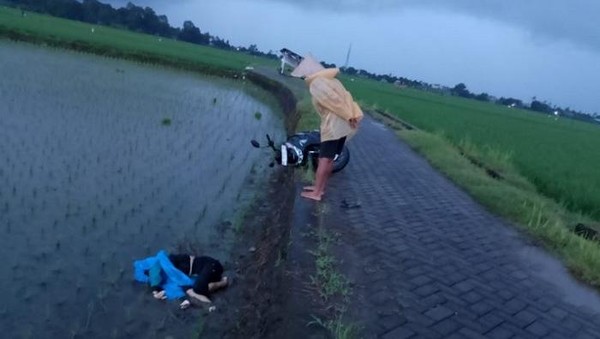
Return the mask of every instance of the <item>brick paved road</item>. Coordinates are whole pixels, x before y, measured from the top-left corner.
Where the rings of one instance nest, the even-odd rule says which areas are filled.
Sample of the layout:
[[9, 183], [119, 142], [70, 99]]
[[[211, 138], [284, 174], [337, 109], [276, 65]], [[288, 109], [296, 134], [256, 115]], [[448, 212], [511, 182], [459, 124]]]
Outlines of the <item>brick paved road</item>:
[[[600, 338], [600, 299], [597, 294], [574, 282], [558, 262], [530, 244], [511, 226], [488, 212], [431, 167], [390, 131], [367, 116], [358, 135], [350, 143], [352, 158], [348, 168], [332, 177], [326, 198], [330, 211], [327, 217], [327, 224], [341, 234], [340, 256], [347, 258], [341, 267], [356, 284], [351, 308], [353, 318], [360, 319], [365, 338], [570, 338]], [[339, 207], [344, 198], [350, 203], [359, 198], [362, 208], [346, 210]]]

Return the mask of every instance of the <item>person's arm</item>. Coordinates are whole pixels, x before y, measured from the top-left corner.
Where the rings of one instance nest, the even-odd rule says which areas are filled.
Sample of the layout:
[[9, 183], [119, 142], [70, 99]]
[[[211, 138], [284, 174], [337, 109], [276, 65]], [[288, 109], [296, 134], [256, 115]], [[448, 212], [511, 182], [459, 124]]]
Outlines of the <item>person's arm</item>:
[[196, 293], [192, 288], [190, 288], [186, 290], [186, 294], [191, 298], [194, 298], [202, 302], [207, 303], [211, 303], [211, 300], [205, 296], [201, 294]]
[[334, 114], [353, 125], [352, 127], [357, 126], [362, 116], [362, 112], [358, 106], [353, 100], [351, 95], [336, 78], [335, 80], [317, 78], [310, 84], [309, 91], [313, 100], [313, 102], [319, 111], [325, 110]]

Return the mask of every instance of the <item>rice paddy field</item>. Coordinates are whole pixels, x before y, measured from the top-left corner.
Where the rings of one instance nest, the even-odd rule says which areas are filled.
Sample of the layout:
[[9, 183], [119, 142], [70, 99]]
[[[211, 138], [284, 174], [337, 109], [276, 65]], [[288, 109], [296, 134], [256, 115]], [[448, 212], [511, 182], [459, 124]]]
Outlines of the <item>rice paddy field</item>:
[[466, 141], [481, 149], [508, 155], [518, 170], [532, 182], [541, 193], [559, 202], [572, 211], [582, 212], [600, 220], [600, 126], [564, 118], [556, 120], [552, 117], [525, 110], [513, 109], [498, 105], [403, 88], [364, 79], [356, 78], [352, 81], [346, 77], [344, 82], [356, 98], [365, 104], [386, 110], [419, 128], [430, 132], [441, 133], [456, 144]]
[[267, 101], [261, 99], [260, 92], [242, 81], [224, 80], [152, 66], [18, 43], [0, 42], [0, 209], [0, 226], [4, 235], [0, 238], [0, 288], [4, 295], [0, 311], [0, 326], [4, 338], [129, 337], [190, 337], [199, 318], [153, 299], [145, 287], [132, 281], [132, 260], [154, 255], [160, 248], [172, 251], [189, 243], [226, 262], [231, 237], [224, 221], [231, 220], [239, 206], [251, 199], [264, 174], [262, 170], [268, 159], [249, 146], [249, 140], [271, 132], [279, 139], [284, 135], [283, 118]]
[[73, 48], [78, 48], [73, 43], [92, 47], [96, 53], [117, 54], [124, 56], [134, 54], [139, 57], [144, 55], [158, 57], [172, 62], [176, 62], [201, 64], [211, 68], [243, 69], [246, 65], [276, 65], [277, 61], [261, 58], [238, 52], [226, 51], [218, 49], [134, 32], [43, 15], [29, 12], [23, 17], [20, 10], [0, 6], [0, 36], [9, 32], [20, 34], [22, 38], [26, 37], [33, 42], [39, 41], [45, 43], [59, 44], [64, 43]]

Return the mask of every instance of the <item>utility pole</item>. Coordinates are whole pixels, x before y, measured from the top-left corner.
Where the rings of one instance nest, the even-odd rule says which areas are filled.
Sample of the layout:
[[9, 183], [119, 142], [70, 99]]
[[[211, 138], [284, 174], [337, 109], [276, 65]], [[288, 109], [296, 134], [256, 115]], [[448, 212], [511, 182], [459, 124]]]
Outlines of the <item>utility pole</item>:
[[343, 69], [344, 67], [344, 69], [348, 67], [352, 48], [352, 43], [350, 43], [346, 58], [346, 59]]

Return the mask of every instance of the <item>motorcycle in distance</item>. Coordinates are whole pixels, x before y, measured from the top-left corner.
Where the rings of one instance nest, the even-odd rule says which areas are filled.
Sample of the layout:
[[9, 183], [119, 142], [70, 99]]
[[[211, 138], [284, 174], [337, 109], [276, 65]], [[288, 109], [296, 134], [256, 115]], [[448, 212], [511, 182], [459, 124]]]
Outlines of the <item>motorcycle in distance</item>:
[[[270, 148], [275, 152], [274, 161], [280, 165], [288, 167], [295, 167], [306, 166], [310, 160], [314, 171], [318, 167], [318, 161], [320, 150], [320, 133], [317, 129], [313, 131], [305, 131], [297, 133], [288, 137], [287, 140], [278, 147], [275, 146], [275, 142], [266, 134], [267, 144], [266, 148]], [[350, 159], [350, 154], [348, 149], [345, 145], [340, 154], [337, 154], [334, 159], [333, 172], [339, 172], [347, 165]], [[256, 148], [261, 148], [260, 142], [251, 139], [251, 144]], [[270, 167], [274, 167], [274, 162], [271, 162]]]

